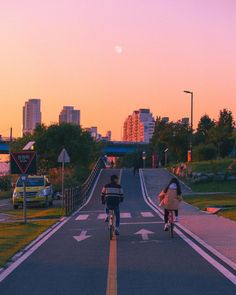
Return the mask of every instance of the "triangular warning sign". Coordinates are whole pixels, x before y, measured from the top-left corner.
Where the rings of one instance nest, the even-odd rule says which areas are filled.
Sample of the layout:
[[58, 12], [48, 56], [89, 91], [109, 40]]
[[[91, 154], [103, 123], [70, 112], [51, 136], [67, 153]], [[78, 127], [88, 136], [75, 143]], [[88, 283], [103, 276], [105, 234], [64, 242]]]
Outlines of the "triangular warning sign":
[[13, 159], [20, 170], [22, 174], [26, 174], [35, 157], [36, 157], [36, 153], [35, 152], [31, 152], [28, 151], [24, 152], [15, 152], [11, 154]]
[[63, 148], [59, 156], [58, 157], [58, 162], [61, 163], [70, 163], [70, 157], [66, 149], [64, 148]]

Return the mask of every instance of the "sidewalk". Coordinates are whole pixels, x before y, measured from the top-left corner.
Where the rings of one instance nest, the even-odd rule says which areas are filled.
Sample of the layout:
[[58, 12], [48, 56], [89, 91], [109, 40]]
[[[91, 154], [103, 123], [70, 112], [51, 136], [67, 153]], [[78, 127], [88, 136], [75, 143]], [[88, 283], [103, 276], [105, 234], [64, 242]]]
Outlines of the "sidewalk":
[[[236, 222], [230, 220], [226, 218], [220, 216], [214, 215], [204, 212], [193, 206], [186, 203], [182, 202], [180, 209], [180, 224], [187, 228], [189, 230], [229, 259], [236, 263]], [[143, 172], [144, 177], [149, 196], [153, 201], [154, 203], [159, 204], [156, 197], [167, 184], [170, 179], [172, 175], [164, 169], [144, 169]], [[183, 184], [182, 185], [183, 195], [191, 192], [191, 190]]]

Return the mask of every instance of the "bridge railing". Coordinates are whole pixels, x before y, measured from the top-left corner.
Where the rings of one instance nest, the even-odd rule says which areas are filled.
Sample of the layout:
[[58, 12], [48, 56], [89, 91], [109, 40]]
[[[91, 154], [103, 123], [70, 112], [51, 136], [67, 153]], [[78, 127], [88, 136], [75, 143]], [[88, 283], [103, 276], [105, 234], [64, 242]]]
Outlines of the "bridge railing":
[[69, 215], [71, 214], [84, 204], [86, 203], [97, 178], [101, 170], [101, 169], [105, 168], [105, 164], [102, 158], [99, 158], [99, 159], [94, 166], [89, 176], [85, 182], [82, 185], [75, 187], [65, 189], [64, 193], [63, 202], [64, 214], [68, 216]]

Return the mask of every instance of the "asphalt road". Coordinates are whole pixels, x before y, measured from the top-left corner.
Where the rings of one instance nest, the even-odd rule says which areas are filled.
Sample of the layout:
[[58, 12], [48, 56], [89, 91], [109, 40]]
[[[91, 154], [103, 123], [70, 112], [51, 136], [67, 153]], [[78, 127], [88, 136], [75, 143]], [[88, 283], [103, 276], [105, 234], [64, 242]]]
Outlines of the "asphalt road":
[[139, 177], [134, 177], [131, 170], [123, 170], [121, 182], [124, 188], [125, 196], [124, 202], [121, 206], [122, 217], [121, 222], [121, 235], [115, 240], [110, 243], [107, 228], [104, 222], [104, 209], [100, 202], [100, 194], [102, 186], [106, 183], [112, 173], [120, 173], [116, 170], [104, 170], [100, 177], [91, 200], [86, 207], [72, 218], [11, 273], [0, 285], [0, 295], [58, 295], [62, 294], [68, 295], [72, 294], [91, 295], [117, 294], [122, 295], [130, 294], [145, 295], [159, 294], [166, 295], [173, 294], [178, 295], [212, 295], [234, 295], [236, 290], [235, 286], [210, 264], [205, 260], [178, 236], [171, 240], [169, 234], [163, 231], [163, 223], [160, 218], [143, 200]]

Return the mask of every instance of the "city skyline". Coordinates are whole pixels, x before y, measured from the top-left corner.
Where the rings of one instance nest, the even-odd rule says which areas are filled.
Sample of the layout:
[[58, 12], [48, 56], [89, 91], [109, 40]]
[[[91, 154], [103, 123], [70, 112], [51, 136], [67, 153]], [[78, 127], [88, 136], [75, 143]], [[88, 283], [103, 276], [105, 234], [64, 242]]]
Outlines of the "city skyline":
[[62, 105], [78, 105], [83, 115], [83, 126], [97, 126], [104, 135], [108, 129], [112, 129], [114, 139], [120, 139], [122, 126], [124, 118], [135, 109], [148, 108], [156, 115], [168, 116], [173, 120], [190, 116], [190, 100], [183, 92], [186, 88], [195, 92], [194, 127], [202, 114], [206, 113], [217, 120], [219, 109], [228, 108], [236, 115], [236, 86], [235, 82], [236, 50], [236, 43], [233, 37], [236, 33], [235, 1], [202, 1], [185, 0], [169, 1], [152, 0], [148, 2], [134, 0], [124, 1], [104, 0], [103, 4], [95, 0], [81, 1], [45, 1], [37, 2], [24, 0], [19, 2], [12, 0], [1, 4], [0, 17], [0, 32], [2, 39], [0, 54], [1, 67], [0, 72], [1, 83], [0, 96], [2, 110], [0, 121], [0, 133], [6, 136], [11, 125], [15, 136], [21, 135], [21, 109], [27, 97], [40, 97], [43, 101], [42, 107], [43, 121], [47, 125], [56, 121]]

